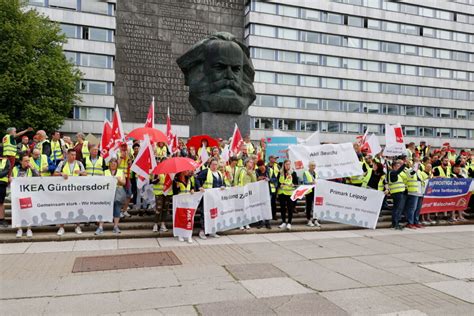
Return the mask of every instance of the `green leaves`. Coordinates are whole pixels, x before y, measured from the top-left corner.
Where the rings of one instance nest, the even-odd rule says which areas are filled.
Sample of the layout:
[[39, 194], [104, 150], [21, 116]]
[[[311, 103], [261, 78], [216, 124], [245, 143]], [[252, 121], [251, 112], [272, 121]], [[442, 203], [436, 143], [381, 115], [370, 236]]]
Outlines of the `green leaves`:
[[30, 126], [36, 129], [43, 129], [50, 131], [59, 128], [72, 109], [74, 103], [77, 99], [76, 92], [76, 82], [81, 79], [81, 74], [71, 63], [67, 61], [63, 53], [62, 45], [66, 40], [57, 23], [51, 22], [48, 18], [38, 14], [34, 9], [27, 12], [21, 0], [0, 0], [0, 130], [4, 130], [8, 127], [13, 126], [22, 129]]

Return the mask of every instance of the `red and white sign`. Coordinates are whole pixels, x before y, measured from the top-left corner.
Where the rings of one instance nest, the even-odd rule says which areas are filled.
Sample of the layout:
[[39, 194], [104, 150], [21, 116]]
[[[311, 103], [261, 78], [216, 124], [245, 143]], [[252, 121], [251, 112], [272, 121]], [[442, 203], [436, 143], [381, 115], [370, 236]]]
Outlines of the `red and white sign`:
[[309, 192], [314, 188], [314, 185], [302, 185], [297, 188], [296, 188], [290, 198], [291, 198], [292, 201], [297, 201], [295, 200], [301, 199]]
[[240, 131], [236, 123], [235, 125], [234, 132], [233, 132], [231, 145], [230, 148], [231, 155], [234, 156], [238, 155], [240, 153], [241, 147], [243, 143], [243, 139]]
[[403, 132], [400, 123], [395, 125], [385, 124], [386, 132], [385, 134], [386, 146], [383, 152], [384, 156], [397, 156], [406, 154], [406, 148], [404, 142]]
[[150, 105], [146, 121], [144, 127], [150, 128], [154, 128], [155, 108], [155, 106], [154, 97], [152, 98], [152, 102]]
[[370, 136], [366, 138], [365, 143], [362, 145], [361, 150], [367, 150], [367, 153], [371, 155], [375, 155], [381, 152], [382, 150], [378, 139], [376, 135], [375, 134], [371, 134]]
[[24, 209], [31, 208], [32, 206], [32, 201], [31, 197], [26, 197], [24, 198], [19, 198], [19, 201], [20, 209]]
[[149, 139], [148, 135], [145, 135], [145, 140], [141, 142], [140, 150], [137, 156], [134, 160], [131, 166], [130, 170], [134, 171], [138, 176], [138, 180], [137, 185], [140, 190], [147, 182], [149, 178], [150, 173], [156, 166], [156, 162], [152, 146]]
[[179, 237], [188, 238], [192, 236], [194, 224], [194, 215], [204, 193], [201, 192], [190, 194], [181, 194], [173, 196], [173, 236]]

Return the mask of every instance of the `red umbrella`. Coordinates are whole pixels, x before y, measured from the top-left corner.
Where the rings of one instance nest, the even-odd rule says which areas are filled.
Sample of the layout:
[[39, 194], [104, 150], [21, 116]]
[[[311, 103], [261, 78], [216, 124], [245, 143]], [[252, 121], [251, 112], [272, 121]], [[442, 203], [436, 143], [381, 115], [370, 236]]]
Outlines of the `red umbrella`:
[[184, 171], [194, 170], [200, 166], [200, 164], [192, 159], [183, 157], [174, 157], [165, 160], [157, 165], [153, 171], [153, 174], [175, 174]]
[[167, 138], [165, 134], [157, 129], [153, 128], [140, 127], [133, 130], [127, 135], [127, 138], [132, 138], [136, 140], [144, 140], [144, 135], [148, 135], [150, 139], [150, 141], [155, 143], [162, 142], [167, 143]]
[[198, 148], [202, 147], [202, 140], [207, 140], [207, 147], [216, 147], [219, 145], [217, 140], [207, 135], [198, 135], [191, 137], [188, 141], [186, 145], [189, 149], [189, 147], [194, 147], [197, 151], [198, 149]]

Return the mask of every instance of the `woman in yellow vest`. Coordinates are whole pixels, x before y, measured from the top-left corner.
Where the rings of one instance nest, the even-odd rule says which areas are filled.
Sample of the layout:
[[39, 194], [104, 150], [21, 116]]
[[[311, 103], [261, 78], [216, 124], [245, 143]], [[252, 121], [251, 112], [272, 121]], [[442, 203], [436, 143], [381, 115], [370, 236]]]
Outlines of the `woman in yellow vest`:
[[[111, 158], [109, 162], [109, 169], [104, 171], [104, 176], [111, 176], [117, 178], [117, 185], [113, 208], [113, 222], [114, 226], [113, 229], [113, 233], [117, 234], [122, 233], [118, 226], [119, 224], [122, 206], [126, 199], [126, 195], [124, 187], [126, 183], [125, 175], [124, 175], [123, 171], [118, 168], [118, 160], [115, 158]], [[99, 223], [100, 227], [99, 235], [103, 233], [102, 223]]]
[[[285, 160], [282, 168], [279, 173], [279, 184], [278, 193], [280, 205], [280, 210], [282, 219], [282, 223], [278, 228], [283, 229], [291, 230], [292, 219], [295, 206], [295, 202], [291, 200], [291, 196], [295, 188], [298, 184], [298, 179], [296, 173], [291, 168], [291, 160]], [[288, 221], [287, 218], [287, 213], [288, 215]]]
[[[313, 189], [305, 195], [305, 206], [307, 221], [307, 226], [312, 227], [320, 227], [320, 223], [319, 223], [317, 218], [313, 218], [314, 191]], [[316, 165], [314, 161], [310, 161], [308, 165], [308, 170], [304, 171], [303, 176], [303, 185], [313, 185], [316, 183], [317, 175], [315, 171]]]
[[[253, 159], [249, 158], [247, 158], [244, 163], [244, 168], [241, 168], [238, 175], [237, 186], [244, 186], [250, 183], [256, 182], [257, 178], [255, 170], [255, 165]], [[240, 230], [249, 229], [251, 228], [248, 224], [240, 227]]]
[[[84, 169], [83, 165], [80, 161], [76, 160], [76, 151], [72, 148], [67, 151], [67, 159], [62, 161], [57, 167], [54, 173], [54, 176], [60, 176], [67, 180], [71, 176], [86, 176], [87, 174]], [[59, 224], [60, 227], [57, 233], [58, 236], [63, 236], [65, 233], [64, 224]], [[80, 223], [76, 223], [75, 234], [82, 234], [82, 229], [81, 231]]]
[[[169, 178], [169, 175], [163, 174], [154, 175], [153, 180], [151, 182], [153, 185], [153, 190], [155, 197], [156, 206], [155, 207], [155, 222], [152, 230], [155, 232], [161, 231], [162, 232], [167, 232], [168, 230], [165, 223], [167, 215], [168, 214], [170, 205], [172, 205], [173, 187], [172, 179]], [[166, 157], [161, 159], [161, 162], [165, 161]], [[160, 222], [160, 228], [157, 227]]]
[[[38, 171], [34, 168], [33, 169], [30, 163], [30, 157], [27, 155], [23, 155], [20, 159], [20, 164], [13, 169], [12, 174], [12, 178], [25, 177], [36, 177], [40, 176]], [[27, 226], [27, 230], [26, 235], [29, 239], [33, 237], [32, 229], [31, 231], [31, 226]], [[22, 227], [18, 227], [17, 233], [16, 234], [16, 238], [21, 238], [23, 235], [23, 231]]]

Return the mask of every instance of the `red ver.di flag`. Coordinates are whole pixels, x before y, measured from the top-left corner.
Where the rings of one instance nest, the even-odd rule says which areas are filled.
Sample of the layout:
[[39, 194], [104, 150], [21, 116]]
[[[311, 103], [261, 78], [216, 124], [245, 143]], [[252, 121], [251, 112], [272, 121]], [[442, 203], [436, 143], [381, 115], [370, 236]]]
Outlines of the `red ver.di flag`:
[[385, 134], [386, 146], [383, 152], [384, 156], [397, 156], [406, 154], [406, 150], [404, 142], [403, 132], [400, 123], [395, 125], [385, 124], [385, 130], [386, 128]]
[[441, 178], [429, 179], [425, 192], [420, 213], [422, 214], [439, 212], [454, 211], [463, 211], [467, 209], [470, 197], [471, 196], [470, 187], [472, 179]]
[[190, 194], [182, 194], [173, 196], [173, 236], [178, 237], [188, 238], [192, 236], [194, 224], [194, 215], [203, 195], [204, 194], [201, 192]]

